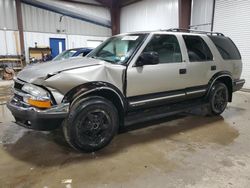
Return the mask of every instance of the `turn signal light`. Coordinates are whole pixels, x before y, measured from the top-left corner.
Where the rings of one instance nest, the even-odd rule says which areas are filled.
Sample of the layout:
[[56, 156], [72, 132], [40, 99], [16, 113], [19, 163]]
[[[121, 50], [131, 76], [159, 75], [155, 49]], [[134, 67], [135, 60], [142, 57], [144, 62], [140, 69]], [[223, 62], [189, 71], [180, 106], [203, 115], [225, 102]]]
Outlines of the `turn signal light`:
[[43, 101], [36, 100], [30, 99], [28, 99], [28, 103], [33, 106], [40, 108], [50, 108], [51, 106], [51, 102], [49, 100]]

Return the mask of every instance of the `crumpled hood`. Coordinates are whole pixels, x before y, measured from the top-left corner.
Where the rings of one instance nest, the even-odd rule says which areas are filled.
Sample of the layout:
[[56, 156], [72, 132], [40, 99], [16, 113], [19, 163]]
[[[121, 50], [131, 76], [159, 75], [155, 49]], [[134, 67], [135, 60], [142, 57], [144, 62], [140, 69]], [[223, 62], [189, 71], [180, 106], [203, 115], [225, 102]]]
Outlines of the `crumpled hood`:
[[91, 58], [83, 57], [85, 58], [80, 57], [82, 58], [73, 58], [65, 60], [59, 61], [54, 61], [37, 64], [31, 65], [26, 66], [23, 70], [18, 73], [17, 78], [29, 83], [31, 83], [36, 80], [39, 79], [44, 79], [48, 74], [52, 74], [67, 70], [73, 69], [75, 68], [93, 66], [101, 64], [103, 61]]

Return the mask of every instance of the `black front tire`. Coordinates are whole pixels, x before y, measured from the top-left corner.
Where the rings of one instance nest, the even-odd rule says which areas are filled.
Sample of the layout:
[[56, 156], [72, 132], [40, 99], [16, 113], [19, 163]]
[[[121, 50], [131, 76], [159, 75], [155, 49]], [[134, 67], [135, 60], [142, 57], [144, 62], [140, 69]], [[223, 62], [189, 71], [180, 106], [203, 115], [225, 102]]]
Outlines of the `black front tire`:
[[218, 82], [216, 82], [212, 87], [209, 96], [209, 114], [207, 115], [219, 115], [225, 111], [228, 101], [229, 96], [228, 92], [228, 88], [227, 87], [224, 83]]
[[86, 152], [93, 152], [101, 149], [110, 143], [113, 138], [118, 131], [119, 123], [118, 114], [117, 110], [113, 104], [108, 100], [102, 97], [95, 96], [91, 96], [74, 102], [70, 109], [68, 117], [64, 120], [63, 125], [63, 130], [66, 141], [74, 148], [79, 151]]

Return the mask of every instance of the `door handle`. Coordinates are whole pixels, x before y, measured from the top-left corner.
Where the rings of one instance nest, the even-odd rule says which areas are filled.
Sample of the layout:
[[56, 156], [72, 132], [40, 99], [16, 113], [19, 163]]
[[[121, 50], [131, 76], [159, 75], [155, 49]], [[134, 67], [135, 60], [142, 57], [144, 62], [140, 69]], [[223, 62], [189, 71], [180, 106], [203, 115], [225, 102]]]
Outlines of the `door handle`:
[[186, 74], [187, 70], [188, 69], [179, 69], [179, 74]]
[[213, 71], [216, 70], [217, 67], [214, 65], [212, 66], [211, 67], [212, 72]]

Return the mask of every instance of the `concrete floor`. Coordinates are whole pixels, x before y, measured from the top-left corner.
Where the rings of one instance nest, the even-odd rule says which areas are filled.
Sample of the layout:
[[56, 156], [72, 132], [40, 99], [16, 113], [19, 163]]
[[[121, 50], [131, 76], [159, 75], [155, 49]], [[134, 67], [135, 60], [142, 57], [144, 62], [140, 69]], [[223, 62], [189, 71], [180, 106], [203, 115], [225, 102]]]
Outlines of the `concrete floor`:
[[[86, 154], [78, 153], [71, 149], [64, 141], [60, 131], [48, 132], [38, 132], [19, 127], [13, 123], [13, 118], [4, 105], [0, 105], [0, 187], [37, 187], [41, 188], [50, 187], [138, 187], [173, 187], [188, 188], [197, 187], [208, 188], [227, 187], [240, 188], [249, 187], [250, 181], [250, 93], [237, 92], [234, 96], [234, 102], [230, 104], [221, 117], [205, 117], [192, 114], [171, 117], [157, 122], [151, 122], [154, 126], [119, 134], [108, 147], [98, 153]], [[0, 93], [8, 92], [8, 88], [1, 87]], [[3, 97], [2, 101], [9, 97]]]

